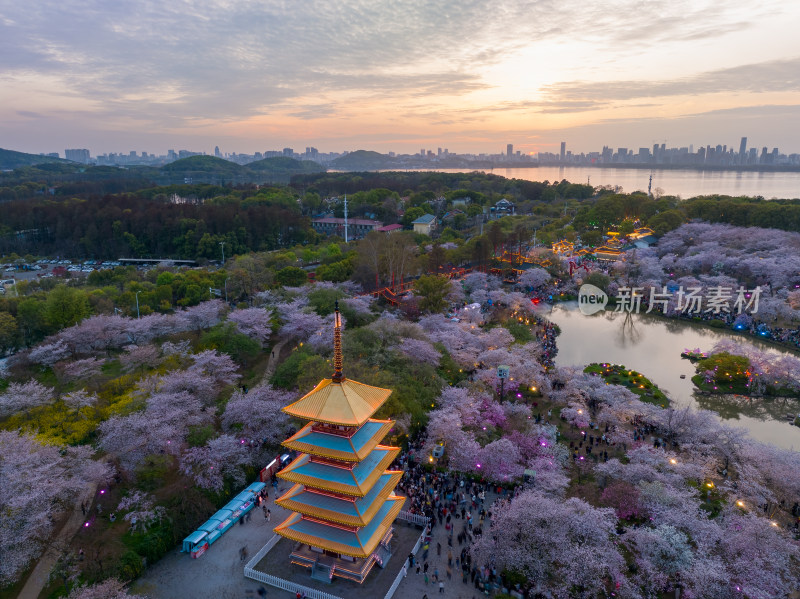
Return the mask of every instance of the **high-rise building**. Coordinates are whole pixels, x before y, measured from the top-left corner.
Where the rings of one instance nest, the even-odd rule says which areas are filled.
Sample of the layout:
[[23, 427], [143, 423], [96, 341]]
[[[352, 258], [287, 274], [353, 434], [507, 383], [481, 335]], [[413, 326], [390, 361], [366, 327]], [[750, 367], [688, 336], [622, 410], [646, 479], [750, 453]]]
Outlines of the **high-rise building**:
[[215, 156], [217, 157], [221, 157], [221, 153], [219, 147], [220, 146], [215, 146], [214, 153]]
[[292, 416], [309, 422], [282, 444], [300, 455], [278, 473], [278, 477], [294, 485], [274, 502], [293, 513], [274, 530], [277, 534], [297, 543], [290, 556], [291, 562], [311, 569], [311, 577], [327, 581], [340, 577], [362, 583], [375, 564], [384, 567], [391, 554], [392, 525], [406, 499], [393, 493], [403, 473], [387, 469], [400, 452], [400, 448], [380, 444], [394, 425], [394, 421], [372, 419], [373, 415], [389, 397], [391, 390], [369, 386], [344, 377], [341, 347], [341, 322], [337, 301], [334, 316], [334, 373], [331, 379], [323, 379], [310, 393], [281, 410]]
[[509, 159], [513, 157], [513, 144], [509, 143], [507, 146], [506, 154]]
[[284, 148], [282, 152], [283, 154], [283, 156], [289, 157], [293, 157], [293, 155], [294, 153], [292, 148]]
[[566, 142], [561, 141], [560, 152], [560, 157], [561, 161], [564, 161], [566, 156]]
[[746, 156], [747, 137], [742, 137], [741, 139], [739, 153], [739, 163], [744, 165]]
[[68, 160], [85, 164], [89, 163], [90, 157], [90, 153], [88, 149], [65, 149], [65, 158]]

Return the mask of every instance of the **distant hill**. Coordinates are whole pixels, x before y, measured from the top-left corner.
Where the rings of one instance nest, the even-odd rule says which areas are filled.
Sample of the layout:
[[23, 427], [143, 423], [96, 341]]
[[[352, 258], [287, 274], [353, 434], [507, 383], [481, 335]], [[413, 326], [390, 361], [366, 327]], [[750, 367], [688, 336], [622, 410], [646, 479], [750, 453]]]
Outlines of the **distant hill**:
[[166, 173], [213, 173], [219, 176], [225, 176], [232, 177], [244, 175], [248, 169], [240, 165], [217, 157], [205, 155], [199, 155], [180, 159], [168, 164], [164, 165], [160, 170]]
[[335, 169], [350, 170], [365, 170], [388, 169], [397, 166], [397, 162], [392, 157], [372, 151], [358, 150], [336, 159], [332, 161], [331, 167]]
[[49, 157], [9, 150], [0, 148], [0, 169], [4, 170], [13, 169], [25, 166], [29, 166], [50, 163], [74, 164], [68, 161], [58, 158]]
[[313, 161], [302, 161], [289, 157], [272, 157], [249, 163], [244, 166], [251, 171], [262, 173], [265, 172], [285, 172], [294, 174], [324, 172], [325, 168]]

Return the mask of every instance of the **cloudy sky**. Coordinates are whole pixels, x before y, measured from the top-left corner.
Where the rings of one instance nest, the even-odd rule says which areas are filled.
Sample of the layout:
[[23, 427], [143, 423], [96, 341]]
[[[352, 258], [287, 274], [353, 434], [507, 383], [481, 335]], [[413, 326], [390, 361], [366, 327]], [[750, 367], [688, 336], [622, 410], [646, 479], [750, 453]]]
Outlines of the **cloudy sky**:
[[403, 152], [444, 146], [455, 152], [500, 152], [508, 142], [524, 152], [556, 151], [562, 139], [574, 151], [593, 151], [603, 145], [637, 147], [666, 142], [668, 146], [734, 144], [747, 135], [751, 146], [779, 146], [783, 152], [800, 152], [800, 3], [789, 1], [647, 0], [325, 0], [115, 0], [0, 0], [0, 147], [32, 152], [62, 151], [67, 147], [87, 147], [94, 154], [132, 150], [164, 153], [169, 148], [203, 151], [248, 152], [314, 146], [323, 151], [366, 149]]

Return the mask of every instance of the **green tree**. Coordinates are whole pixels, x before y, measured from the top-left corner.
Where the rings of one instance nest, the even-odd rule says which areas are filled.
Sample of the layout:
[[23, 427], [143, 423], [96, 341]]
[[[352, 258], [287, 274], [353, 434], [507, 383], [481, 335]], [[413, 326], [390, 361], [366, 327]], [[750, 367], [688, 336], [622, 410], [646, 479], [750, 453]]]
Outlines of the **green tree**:
[[425, 212], [422, 208], [418, 207], [411, 207], [406, 211], [401, 220], [401, 224], [405, 226], [410, 226], [412, 222], [425, 214]]
[[235, 324], [230, 322], [224, 322], [213, 327], [201, 337], [200, 343], [201, 349], [216, 349], [231, 356], [237, 362], [245, 366], [251, 361], [257, 357], [261, 349], [260, 343], [243, 334], [239, 333]]
[[275, 281], [280, 285], [285, 286], [296, 287], [306, 283], [308, 279], [306, 271], [300, 268], [292, 266], [288, 266], [278, 271], [275, 275]]
[[18, 326], [16, 318], [7, 312], [0, 312], [0, 354], [4, 353], [12, 349], [16, 346], [18, 335]]
[[89, 315], [89, 306], [86, 295], [83, 291], [73, 288], [60, 285], [49, 293], [46, 300], [45, 315], [46, 320], [52, 329], [59, 330], [76, 324]]
[[415, 293], [421, 297], [419, 306], [421, 310], [429, 312], [440, 312], [447, 306], [447, 302], [445, 298], [450, 288], [450, 280], [446, 277], [434, 275], [422, 275], [415, 283], [414, 287]]

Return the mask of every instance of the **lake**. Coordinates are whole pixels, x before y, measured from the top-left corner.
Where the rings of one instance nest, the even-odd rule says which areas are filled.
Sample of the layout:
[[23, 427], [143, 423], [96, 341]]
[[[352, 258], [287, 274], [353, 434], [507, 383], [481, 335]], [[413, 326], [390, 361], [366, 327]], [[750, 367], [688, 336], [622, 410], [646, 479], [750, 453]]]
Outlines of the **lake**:
[[[800, 172], [704, 171], [689, 169], [653, 169], [653, 191], [660, 187], [663, 195], [675, 195], [685, 198], [701, 195], [718, 194], [736, 196], [762, 196], [768, 199], [787, 199], [800, 198]], [[647, 191], [651, 171], [647, 169], [543, 166], [532, 168], [511, 168], [477, 169], [489, 173], [511, 178], [534, 181], [560, 181], [565, 179], [573, 183], [589, 183], [594, 186], [620, 186], [624, 192]], [[457, 172], [471, 172], [476, 169], [409, 169], [416, 171]]]
[[544, 309], [543, 315], [560, 327], [561, 333], [557, 339], [558, 351], [555, 361], [557, 366], [584, 366], [593, 362], [607, 362], [621, 364], [642, 373], [667, 394], [676, 407], [690, 406], [714, 411], [728, 424], [746, 428], [752, 437], [763, 442], [800, 450], [800, 427], [794, 426], [784, 419], [787, 413], [797, 413], [800, 408], [800, 401], [780, 398], [770, 399], [735, 396], [703, 396], [696, 393], [690, 378], [696, 373], [693, 363], [680, 357], [682, 350], [698, 348], [707, 352], [717, 341], [734, 337], [737, 341], [778, 353], [789, 353], [753, 338], [680, 320], [672, 320], [644, 314], [627, 314], [604, 311], [588, 317], [578, 310], [576, 301], [554, 305], [551, 310]]

